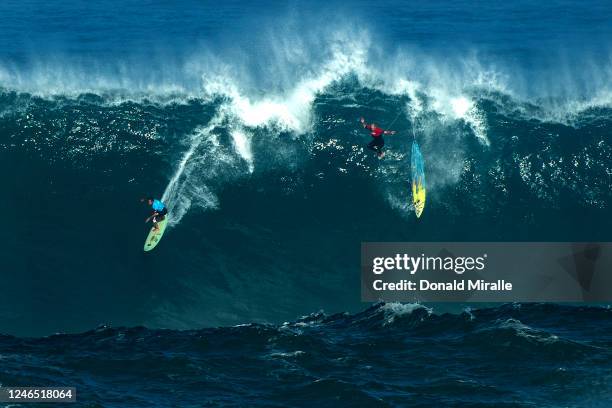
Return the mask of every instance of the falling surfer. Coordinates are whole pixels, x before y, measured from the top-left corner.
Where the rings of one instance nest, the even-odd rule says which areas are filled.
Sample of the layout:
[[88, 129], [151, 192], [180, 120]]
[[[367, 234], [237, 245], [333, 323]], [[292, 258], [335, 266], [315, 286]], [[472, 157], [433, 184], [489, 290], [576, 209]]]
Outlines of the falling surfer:
[[379, 127], [375, 123], [367, 124], [363, 116], [360, 120], [363, 127], [370, 130], [370, 134], [373, 139], [367, 146], [370, 150], [377, 152], [377, 157], [380, 159], [384, 158], [385, 152], [383, 151], [384, 143], [383, 135], [391, 134], [390, 135], [397, 133], [393, 130], [385, 130]]
[[[168, 212], [167, 208], [160, 200], [150, 197], [146, 199], [147, 203], [152, 209], [152, 214], [144, 221], [147, 223], [152, 220], [153, 222], [153, 230], [158, 232], [159, 228], [158, 223], [164, 220]], [[146, 200], [142, 197], [141, 202], [143, 202]]]

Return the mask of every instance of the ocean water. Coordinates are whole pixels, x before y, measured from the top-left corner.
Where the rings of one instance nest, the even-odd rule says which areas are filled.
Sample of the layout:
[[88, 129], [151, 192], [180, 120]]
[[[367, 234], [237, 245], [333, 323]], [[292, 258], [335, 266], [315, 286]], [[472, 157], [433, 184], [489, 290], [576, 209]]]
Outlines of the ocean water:
[[102, 326], [80, 334], [64, 334], [32, 339], [23, 339], [7, 336], [0, 337], [3, 364], [0, 379], [1, 383], [44, 384], [69, 384], [77, 388], [77, 405], [91, 407], [111, 406], [132, 407], [260, 406], [264, 407], [311, 406], [315, 401], [318, 406], [385, 407], [401, 406], [420, 407], [452, 406], [461, 407], [607, 407], [611, 398], [611, 379], [612, 313], [609, 308], [514, 304], [453, 314], [436, 314], [422, 305], [378, 304], [356, 314], [314, 314], [281, 324], [250, 324], [228, 327], [181, 331]]
[[[363, 241], [609, 241], [612, 236], [612, 49], [612, 7], [606, 2], [486, 2], [412, 1], [212, 2], [198, 1], [2, 1], [0, 36], [0, 171], [4, 176], [0, 208], [5, 215], [0, 233], [0, 334], [0, 384], [74, 384], [93, 406], [192, 406], [208, 401], [213, 405], [299, 405], [320, 396], [323, 405], [605, 406], [609, 399], [609, 311], [605, 306], [505, 305], [465, 313], [465, 305], [428, 305], [434, 312], [412, 305], [368, 305], [360, 302], [359, 251]], [[149, 254], [142, 253], [147, 212], [138, 199], [150, 195], [163, 198], [170, 210], [170, 226], [158, 248]], [[425, 161], [429, 200], [419, 221], [410, 204], [410, 146], [415, 136]], [[357, 123], [361, 116], [398, 132], [385, 138], [387, 156], [379, 161], [365, 147], [370, 138]], [[122, 400], [117, 388], [130, 383], [131, 401]], [[122, 374], [127, 361], [136, 365]]]

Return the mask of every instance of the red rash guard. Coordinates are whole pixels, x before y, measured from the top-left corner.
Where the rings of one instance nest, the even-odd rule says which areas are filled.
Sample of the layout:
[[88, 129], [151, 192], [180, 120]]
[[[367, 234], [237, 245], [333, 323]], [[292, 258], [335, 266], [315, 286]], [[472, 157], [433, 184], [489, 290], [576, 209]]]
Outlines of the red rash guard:
[[366, 125], [366, 128], [371, 130], [371, 136], [377, 138], [381, 136], [384, 132], [384, 130], [378, 127], [377, 127], [373, 129], [371, 125]]

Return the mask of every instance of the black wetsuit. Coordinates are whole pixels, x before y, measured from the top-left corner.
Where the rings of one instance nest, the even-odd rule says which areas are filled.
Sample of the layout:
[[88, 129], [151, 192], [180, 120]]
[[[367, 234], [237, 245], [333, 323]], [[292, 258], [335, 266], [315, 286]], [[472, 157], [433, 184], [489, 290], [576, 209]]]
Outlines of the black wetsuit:
[[382, 136], [383, 135], [381, 135], [377, 137], [373, 137], [373, 140], [366, 146], [370, 149], [377, 152], [380, 152], [384, 146], [384, 140]]

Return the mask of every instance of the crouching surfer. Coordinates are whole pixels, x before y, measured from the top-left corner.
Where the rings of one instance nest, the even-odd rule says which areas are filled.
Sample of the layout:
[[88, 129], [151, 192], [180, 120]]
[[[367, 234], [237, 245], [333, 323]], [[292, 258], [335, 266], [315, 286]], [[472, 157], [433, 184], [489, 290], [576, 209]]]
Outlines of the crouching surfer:
[[[153, 224], [153, 230], [158, 231], [159, 229], [158, 222], [163, 221], [168, 212], [167, 208], [160, 200], [150, 197], [146, 199], [148, 204], [152, 210], [152, 214], [144, 221], [147, 223], [152, 220]], [[145, 201], [144, 197], [141, 202]]]
[[385, 152], [383, 151], [384, 143], [383, 135], [391, 134], [389, 135], [396, 134], [396, 131], [390, 130], [385, 130], [379, 127], [375, 123], [367, 124], [364, 118], [362, 117], [360, 121], [363, 127], [370, 130], [370, 134], [373, 139], [367, 146], [370, 150], [375, 151], [379, 159], [381, 159], [385, 156]]

